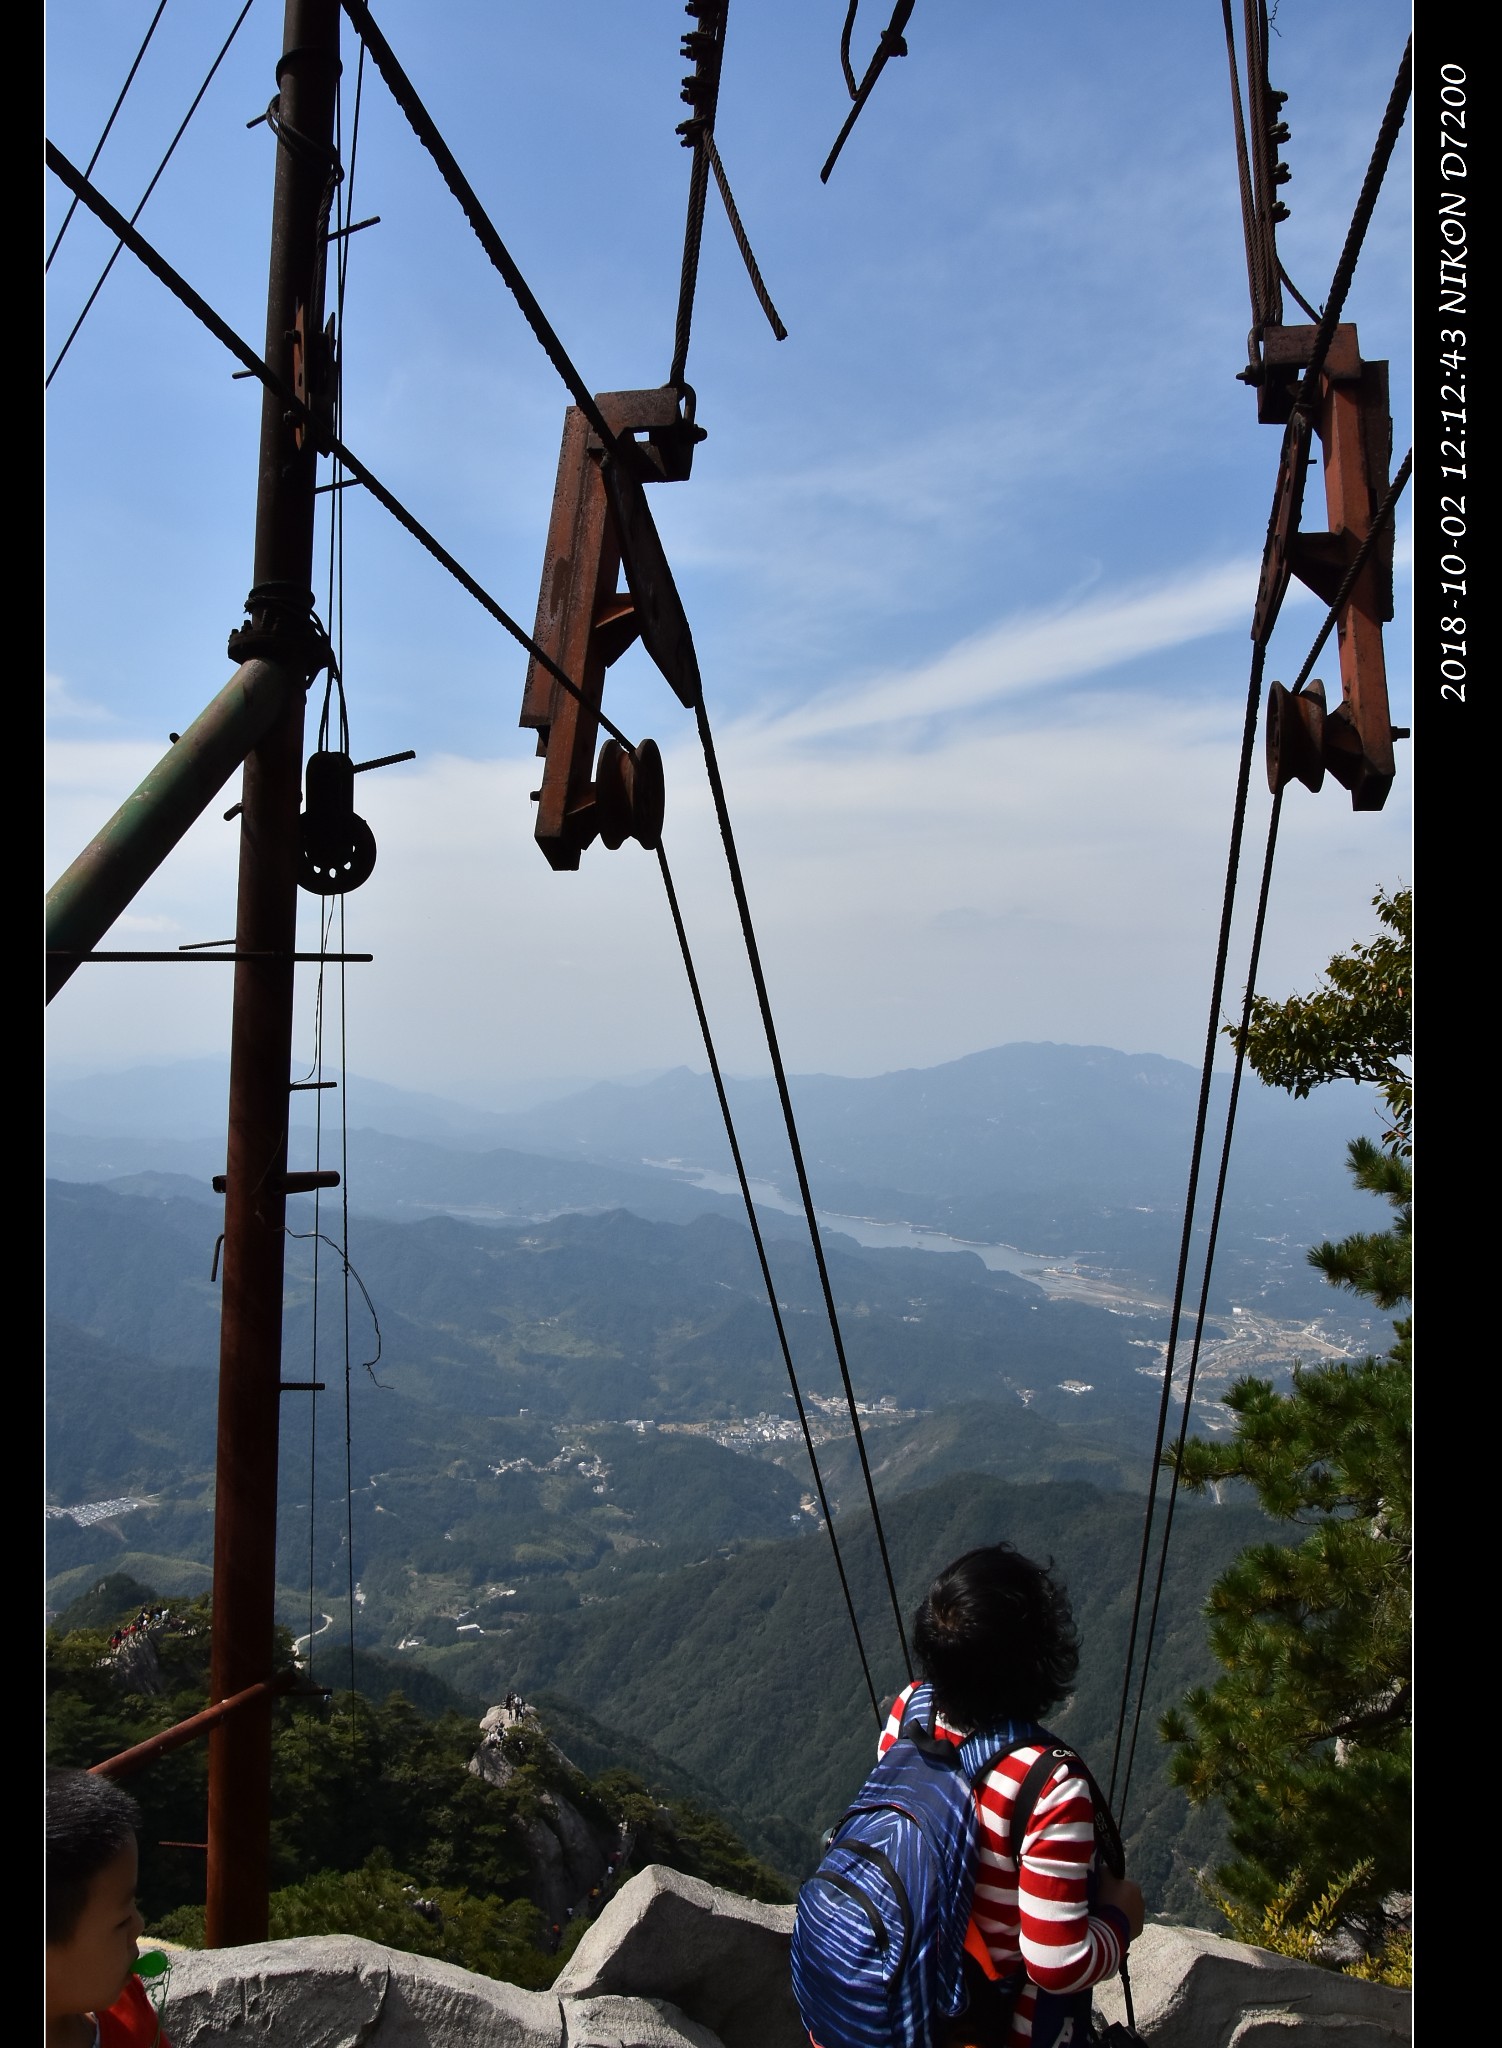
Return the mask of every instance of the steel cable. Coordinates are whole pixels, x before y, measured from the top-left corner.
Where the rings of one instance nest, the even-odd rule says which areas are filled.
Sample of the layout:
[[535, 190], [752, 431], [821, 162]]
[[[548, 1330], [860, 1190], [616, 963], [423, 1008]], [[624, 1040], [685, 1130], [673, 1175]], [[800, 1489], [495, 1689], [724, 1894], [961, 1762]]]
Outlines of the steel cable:
[[[207, 90], [255, 0], [244, 0], [244, 4], [153, 176], [130, 218], [128, 225], [133, 227], [164, 172]], [[121, 232], [116, 246], [46, 376], [43, 389], [48, 388], [97, 298], [120, 252], [120, 244], [127, 238]], [[75, 187], [75, 203], [81, 195]]]
[[835, 1302], [750, 911], [702, 690], [694, 707], [710, 785], [773, 1070], [850, 1417], [906, 1671], [911, 1674], [913, 1666], [857, 1408]]
[[597, 435], [612, 452], [619, 453], [615, 436], [464, 174], [435, 123], [362, 0], [341, 0], [342, 6], [413, 132], [432, 158], [494, 267], [498, 270], [552, 364]]
[[1365, 235], [1405, 114], [1411, 90], [1412, 44], [1411, 36], [1405, 47], [1353, 213], [1316, 335], [1310, 363], [1305, 372], [1293, 404], [1302, 410], [1313, 404], [1319, 377], [1344, 306]]
[[78, 194], [93, 213], [116, 231], [123, 243], [194, 316], [257, 378], [286, 403], [297, 418], [309, 420], [325, 443], [326, 449], [468, 592], [571, 696], [586, 704], [602, 726], [635, 757], [635, 743], [590, 701], [554, 660], [347, 447], [338, 436], [326, 432], [292, 390], [119, 212], [94, 189], [49, 140], [46, 147], [46, 165]]
[[[1250, 766], [1269, 626], [1254, 647], [1206, 1047], [1163, 1384], [1116, 1729], [1109, 1795], [1114, 1805], [1144, 1594], [1153, 1522], [1202, 1152], [1212, 1062], [1215, 1045]], [[1337, 265], [1309, 365], [1294, 402], [1296, 407], [1310, 402], [1353, 277], [1365, 233], [1402, 122], [1411, 84], [1411, 38], [1405, 49]], [[1297, 679], [1293, 695], [1302, 688], [1411, 471], [1411, 450], [1378, 510]], [[1133, 1739], [1142, 1710], [1151, 1645], [1151, 1627], [1145, 1645]], [[1158, 1586], [1166, 1565], [1167, 1529], [1161, 1545]], [[1267, 885], [1272, 849], [1270, 842], [1263, 884]], [[1270, 546], [1276, 500], [1267, 524]]]
[[[864, 77], [853, 93], [853, 105], [820, 172], [820, 180], [826, 184], [843, 147], [890, 56], [907, 54], [904, 32], [913, 10], [914, 0], [898, 0], [889, 23], [881, 33]], [[842, 37], [842, 61], [848, 80], [853, 78], [848, 59], [848, 35], [853, 23], [855, 9], [852, 5]]]
[[696, 290], [708, 180], [708, 156], [706, 132], [701, 131], [694, 145], [691, 170], [673, 354], [668, 383], [680, 389], [684, 381]]
[[742, 223], [712, 134], [707, 134], [705, 140], [706, 150], [737, 246], [742, 258], [755, 294], [777, 340], [787, 339], [787, 331], [769, 295]]
[[[164, 11], [168, 0], [160, 0], [158, 5], [94, 149], [85, 168], [85, 176], [91, 175]], [[44, 274], [49, 272], [54, 258], [76, 210], [78, 202], [76, 196], [71, 201], [44, 262]]]
[[665, 890], [728, 1139], [745, 1208], [811, 1468], [868, 1693], [879, 1727], [883, 1719], [834, 1525], [834, 1519], [822, 1477], [801, 1392], [799, 1388], [781, 1310], [693, 960], [664, 849], [659, 841], [657, 855]]
[[1149, 1666], [1154, 1645], [1184, 1448], [1188, 1432], [1229, 1165], [1233, 1133], [1245, 1061], [1246, 1032], [1250, 1019], [1265, 923], [1282, 800], [1281, 789], [1273, 798], [1239, 1034], [1192, 1345], [1183, 1398], [1183, 1405], [1160, 1544], [1158, 1566], [1144, 1642], [1141, 1673], [1117, 1811], [1119, 1816], [1125, 1810], [1145, 1699]]
[[1221, 0], [1230, 74], [1236, 145], [1238, 174], [1249, 291], [1254, 329], [1262, 324], [1263, 318], [1255, 252], [1256, 221], [1240, 78], [1236, 54], [1234, 28], [1230, 0]]
[[1159, 1463], [1162, 1454], [1187, 1272], [1226, 966], [1266, 649], [1260, 641], [1254, 647], [1248, 690], [1215, 966], [1182, 1232], [1149, 1487], [1119, 1707], [1108, 1798], [1113, 1810], [1120, 1814], [1116, 1785], [1138, 1636], [1157, 1493]]
[[[1141, 1717], [1144, 1709], [1147, 1672], [1153, 1648], [1181, 1467], [1199, 1358], [1245, 1057], [1245, 1046], [1256, 983], [1282, 803], [1281, 788], [1273, 799], [1233, 1073], [1217, 1184], [1208, 1237], [1195, 1331], [1183, 1397], [1183, 1408], [1160, 1547], [1159, 1561], [1143, 1654], [1143, 1662], [1121, 1794], [1121, 1810], [1125, 1807]], [[1392, 482], [1289, 693], [1299, 694], [1384, 526], [1390, 519], [1411, 472], [1411, 449]]]

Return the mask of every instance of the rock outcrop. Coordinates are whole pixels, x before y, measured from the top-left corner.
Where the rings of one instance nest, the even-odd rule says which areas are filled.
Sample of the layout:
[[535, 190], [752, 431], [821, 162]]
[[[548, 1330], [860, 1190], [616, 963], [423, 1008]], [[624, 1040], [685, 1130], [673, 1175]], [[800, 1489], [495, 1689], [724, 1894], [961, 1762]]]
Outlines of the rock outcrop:
[[[599, 1897], [612, 1872], [631, 1848], [616, 1830], [592, 1825], [564, 1793], [556, 1789], [541, 1793], [534, 1816], [514, 1823], [526, 1847], [529, 1865], [528, 1896], [550, 1922], [563, 1926], [573, 1913]], [[512, 1695], [505, 1704], [490, 1707], [480, 1721], [481, 1741], [469, 1763], [469, 1772], [502, 1791], [514, 1783], [521, 1767], [515, 1751], [525, 1758], [527, 1744], [540, 1745], [565, 1773], [576, 1769], [545, 1733], [527, 1705]], [[525, 1737], [525, 1742], [507, 1744], [511, 1736]]]
[[[1130, 1949], [1130, 1975], [1137, 2028], [1152, 2048], [1395, 2048], [1412, 2040], [1410, 1993], [1393, 1987], [1370, 1983], [1194, 1929], [1150, 1923]], [[1119, 1981], [1099, 1985], [1095, 2002], [1107, 2019], [1125, 2019], [1125, 2005]]]
[[[330, 1936], [176, 1955], [166, 2022], [175, 2048], [219, 2048], [219, 2044], [262, 2040], [290, 2048], [808, 2048], [791, 1996], [787, 1962], [794, 1909], [754, 1903], [658, 1865], [634, 1877], [605, 1908], [549, 1992], [528, 1991], [360, 1939]], [[1190, 1929], [1150, 1925], [1132, 1948], [1132, 1978], [1137, 2025], [1149, 2048], [1406, 2048], [1412, 2037], [1409, 1993], [1360, 1981]], [[1097, 2004], [1107, 2020], [1125, 2018], [1120, 1985], [1099, 1986]]]
[[591, 1998], [604, 1994], [665, 1997], [715, 2033], [726, 2048], [808, 2048], [791, 1993], [789, 1958], [794, 1908], [753, 1902], [657, 1864], [652, 1865], [625, 1885], [589, 1929], [554, 1986], [561, 1997]]

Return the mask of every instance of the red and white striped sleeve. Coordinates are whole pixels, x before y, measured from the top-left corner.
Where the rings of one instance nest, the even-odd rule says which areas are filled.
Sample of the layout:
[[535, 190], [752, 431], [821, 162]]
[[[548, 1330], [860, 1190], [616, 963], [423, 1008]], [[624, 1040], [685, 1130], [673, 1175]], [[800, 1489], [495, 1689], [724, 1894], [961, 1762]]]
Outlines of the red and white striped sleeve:
[[1088, 1782], [1062, 1762], [1040, 1791], [1022, 1843], [1020, 1870], [1007, 1853], [1010, 1815], [1018, 1786], [1041, 1750], [1026, 1747], [1001, 1760], [985, 1778], [978, 1801], [982, 1840], [975, 1906], [976, 1923], [999, 1967], [1014, 1963], [1019, 1951], [1032, 1981], [1050, 1992], [1065, 1993], [1084, 1988], [1116, 1972], [1126, 1950], [1128, 1931], [1126, 1918], [1111, 1906], [1090, 1910], [1087, 1890], [1095, 1852], [1094, 1809]]

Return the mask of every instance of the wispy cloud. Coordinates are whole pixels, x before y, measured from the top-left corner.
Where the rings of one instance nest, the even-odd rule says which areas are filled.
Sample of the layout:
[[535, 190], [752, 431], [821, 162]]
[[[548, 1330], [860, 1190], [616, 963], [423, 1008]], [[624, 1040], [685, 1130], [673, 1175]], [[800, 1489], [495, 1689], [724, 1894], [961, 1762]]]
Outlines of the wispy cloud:
[[74, 696], [65, 680], [59, 674], [49, 671], [44, 674], [44, 717], [48, 722], [61, 721], [98, 724], [115, 722], [115, 714], [102, 705]]
[[1135, 590], [1108, 592], [1011, 617], [958, 644], [928, 664], [830, 692], [806, 706], [781, 714], [771, 722], [782, 740], [794, 742], [972, 708], [1052, 684], [1098, 674], [1143, 656], [1225, 630], [1246, 619], [1257, 576], [1256, 560], [1246, 557]]

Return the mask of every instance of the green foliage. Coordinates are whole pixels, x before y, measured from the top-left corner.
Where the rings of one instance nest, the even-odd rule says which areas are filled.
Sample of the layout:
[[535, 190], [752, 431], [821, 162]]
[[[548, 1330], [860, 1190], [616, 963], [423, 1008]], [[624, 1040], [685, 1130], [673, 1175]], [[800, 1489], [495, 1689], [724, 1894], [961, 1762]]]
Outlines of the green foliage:
[[1322, 985], [1308, 996], [1292, 995], [1281, 1002], [1255, 997], [1244, 1039], [1238, 1025], [1224, 1028], [1263, 1081], [1303, 1098], [1318, 1084], [1342, 1078], [1378, 1084], [1392, 1119], [1383, 1141], [1403, 1157], [1412, 1149], [1411, 1011], [1412, 1007], [1412, 890], [1379, 891], [1372, 901], [1386, 933], [1331, 959]]
[[[534, 1988], [546, 1987], [558, 1970], [560, 1960], [542, 1951], [543, 1916], [526, 1901], [473, 1896], [463, 1889], [419, 1884], [394, 1866], [387, 1852], [376, 1850], [357, 1871], [323, 1870], [301, 1882], [276, 1889], [269, 1898], [269, 1936], [279, 1940], [334, 1933], [358, 1936], [397, 1949], [440, 1959], [477, 1973]], [[203, 1946], [203, 1908], [186, 1906], [164, 1917], [152, 1930], [157, 1936], [193, 1947]]]
[[[1237, 1859], [1217, 1871], [1222, 1903], [1235, 1930], [1273, 1947], [1269, 1932], [1319, 1948], [1335, 1925], [1357, 1936], [1377, 1972], [1403, 1969], [1382, 1902], [1408, 1883], [1411, 1751], [1411, 1325], [1403, 1321], [1388, 1356], [1295, 1371], [1287, 1394], [1254, 1377], [1239, 1381], [1225, 1398], [1237, 1424], [1231, 1442], [1187, 1441], [1178, 1460], [1179, 1478], [1195, 1492], [1228, 1478], [1246, 1481], [1272, 1516], [1313, 1526], [1297, 1548], [1252, 1547], [1214, 1584], [1208, 1605], [1210, 1645], [1224, 1673], [1213, 1686], [1196, 1688], [1159, 1725], [1174, 1750], [1170, 1774], [1196, 1804], [1223, 1802]], [[1411, 1293], [1411, 1172], [1397, 1145], [1407, 1143], [1409, 1125], [1402, 1115], [1390, 1155], [1363, 1139], [1349, 1149], [1357, 1181], [1399, 1211], [1390, 1230], [1320, 1246], [1309, 1256], [1330, 1279], [1390, 1309]]]
[[1207, 1892], [1227, 1920], [1232, 1938], [1311, 1963], [1327, 1963], [1338, 1926], [1338, 1909], [1349, 1894], [1372, 1875], [1370, 1861], [1366, 1859], [1332, 1880], [1318, 1897], [1308, 1901], [1305, 1874], [1296, 1868], [1259, 1912], [1207, 1886]]
[[1412, 1296], [1412, 1170], [1405, 1157], [1380, 1151], [1368, 1138], [1353, 1140], [1347, 1151], [1352, 1178], [1363, 1190], [1383, 1196], [1396, 1212], [1396, 1221], [1383, 1233], [1355, 1233], [1336, 1243], [1325, 1241], [1308, 1252], [1308, 1260], [1330, 1283], [1373, 1299], [1380, 1308], [1388, 1311]]
[[[602, 1867], [624, 1824], [636, 1832], [631, 1870], [655, 1861], [759, 1898], [782, 1902], [791, 1895], [776, 1873], [754, 1858], [722, 1820], [696, 1802], [663, 1799], [640, 1778], [618, 1769], [593, 1782], [567, 1763], [538, 1724], [508, 1731], [501, 1746], [508, 1779], [500, 1788], [469, 1771], [478, 1736], [473, 1719], [449, 1710], [429, 1719], [396, 1691], [379, 1704], [348, 1692], [325, 1707], [284, 1699], [275, 1703], [272, 1736], [271, 1935], [349, 1931], [531, 1986], [550, 1982], [571, 1943], [545, 1954], [542, 1915], [528, 1897], [539, 1876], [531, 1839], [564, 1800], [595, 1835]], [[49, 1754], [52, 1760], [85, 1767], [195, 1713], [206, 1703], [210, 1633], [208, 1602], [183, 1611], [179, 1632], [153, 1631], [138, 1668], [164, 1689], [146, 1695], [123, 1689], [128, 1666], [111, 1656], [103, 1629], [53, 1630], [48, 1638]], [[202, 1942], [202, 1853], [161, 1847], [162, 1841], [202, 1841], [206, 1800], [206, 1751], [192, 1744], [157, 1760], [131, 1783], [143, 1809], [140, 1898], [147, 1920], [162, 1938]], [[278, 1658], [289, 1655], [284, 1632], [279, 1632]]]

